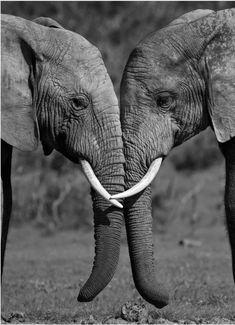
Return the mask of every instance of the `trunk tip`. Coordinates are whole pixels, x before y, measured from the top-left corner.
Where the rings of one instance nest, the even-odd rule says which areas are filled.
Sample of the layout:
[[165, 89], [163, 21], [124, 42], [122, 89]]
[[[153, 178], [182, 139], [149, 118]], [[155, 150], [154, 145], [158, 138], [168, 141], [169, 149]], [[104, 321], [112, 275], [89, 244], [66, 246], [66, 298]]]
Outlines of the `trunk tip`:
[[157, 293], [159, 294], [155, 297], [143, 297], [146, 301], [153, 305], [157, 308], [160, 309], [168, 305], [169, 303], [169, 295], [166, 293]]
[[92, 295], [90, 295], [86, 292], [84, 292], [83, 288], [82, 288], [79, 293], [77, 299], [78, 302], [89, 302], [93, 300], [94, 298], [94, 296]]
[[168, 295], [166, 296], [158, 298], [155, 302], [154, 300], [154, 304], [153, 302], [154, 306], [160, 309], [168, 305], [169, 303], [169, 297]]
[[168, 305], [169, 303], [170, 298], [169, 297], [168, 290], [166, 290], [166, 288], [161, 285], [157, 283], [155, 286], [148, 287], [142, 287], [137, 284], [137, 286], [136, 287], [142, 297], [149, 303], [160, 309]]

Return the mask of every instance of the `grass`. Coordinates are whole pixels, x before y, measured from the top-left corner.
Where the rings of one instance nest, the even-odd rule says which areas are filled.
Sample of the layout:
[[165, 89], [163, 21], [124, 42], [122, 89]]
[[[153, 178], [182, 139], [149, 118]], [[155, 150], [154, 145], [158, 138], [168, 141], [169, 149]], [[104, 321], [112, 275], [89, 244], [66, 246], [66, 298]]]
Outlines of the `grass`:
[[162, 310], [158, 310], [141, 299], [134, 286], [131, 274], [127, 247], [124, 234], [122, 242], [120, 262], [114, 278], [108, 286], [92, 303], [78, 303], [76, 299], [79, 289], [88, 277], [92, 265], [93, 253], [93, 237], [90, 232], [74, 231], [68, 231], [58, 232], [49, 236], [42, 235], [39, 230], [27, 226], [11, 229], [9, 236], [2, 289], [2, 315], [11, 322], [42, 323], [95, 323], [108, 322], [108, 318], [120, 317], [120, 311], [123, 305], [128, 302], [144, 305], [148, 312], [147, 321], [151, 323], [165, 322], [193, 323], [226, 323], [235, 321], [234, 303], [235, 299], [235, 290], [232, 277], [230, 253], [225, 231], [223, 226], [217, 224], [206, 228], [200, 227], [194, 236], [203, 243], [200, 247], [189, 247], [179, 246], [177, 240], [178, 235], [168, 234], [155, 236], [155, 249], [158, 261], [157, 268], [158, 278], [169, 287], [171, 294], [171, 303]]

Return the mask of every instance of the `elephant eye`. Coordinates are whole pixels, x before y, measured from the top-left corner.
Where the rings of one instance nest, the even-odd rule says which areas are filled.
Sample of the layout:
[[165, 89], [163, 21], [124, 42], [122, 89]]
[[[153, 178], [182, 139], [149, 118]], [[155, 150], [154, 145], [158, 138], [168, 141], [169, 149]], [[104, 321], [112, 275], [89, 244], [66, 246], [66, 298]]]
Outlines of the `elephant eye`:
[[162, 93], [158, 94], [157, 99], [157, 105], [161, 107], [162, 108], [166, 109], [170, 107], [172, 105], [173, 101], [173, 100], [172, 96], [169, 93], [165, 92], [167, 93]]
[[88, 107], [90, 103], [90, 101], [88, 97], [84, 94], [82, 94], [77, 96], [73, 98], [72, 99], [72, 103], [74, 108], [77, 110], [83, 109]]

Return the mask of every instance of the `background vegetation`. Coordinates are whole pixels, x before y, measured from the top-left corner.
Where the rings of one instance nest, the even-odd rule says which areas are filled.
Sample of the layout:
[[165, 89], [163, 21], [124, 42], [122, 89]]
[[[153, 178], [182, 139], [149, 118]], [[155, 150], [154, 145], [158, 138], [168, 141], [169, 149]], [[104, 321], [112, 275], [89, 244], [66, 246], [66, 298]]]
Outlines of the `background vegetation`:
[[[171, 21], [186, 12], [200, 8], [219, 10], [233, 6], [235, 3], [222, 1], [214, 2], [91, 2], [3, 2], [1, 4], [2, 13], [12, 14], [29, 19], [33, 19], [40, 16], [49, 16], [56, 20], [66, 28], [81, 34], [100, 49], [105, 63], [113, 81], [117, 95], [119, 95], [119, 86], [124, 66], [133, 47], [148, 33], [165, 26]], [[89, 186], [78, 166], [71, 163], [58, 153], [54, 152], [46, 159], [40, 147], [35, 153], [25, 153], [15, 150], [13, 165], [13, 179], [14, 199], [13, 220], [14, 224], [18, 224], [31, 222], [49, 231], [62, 228], [75, 228], [82, 227], [91, 228], [92, 221], [91, 201], [89, 195]], [[176, 179], [179, 173], [193, 174], [198, 171], [203, 170], [222, 163], [222, 159], [213, 132], [208, 130], [172, 151], [165, 164], [167, 172], [166, 178], [161, 176], [155, 182], [153, 193], [153, 201], [154, 215], [159, 215], [159, 223], [167, 224], [167, 220], [174, 210], [178, 199], [177, 195], [182, 196], [189, 190], [184, 185], [182, 189], [173, 194], [172, 179]], [[196, 198], [199, 193], [193, 193]]]

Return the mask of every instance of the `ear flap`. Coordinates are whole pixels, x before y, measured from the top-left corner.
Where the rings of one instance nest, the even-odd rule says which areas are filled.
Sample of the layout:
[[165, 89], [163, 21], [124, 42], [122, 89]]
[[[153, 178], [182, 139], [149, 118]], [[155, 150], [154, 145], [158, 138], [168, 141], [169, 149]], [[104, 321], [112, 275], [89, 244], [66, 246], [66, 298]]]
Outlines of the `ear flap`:
[[63, 29], [63, 27], [58, 23], [54, 20], [48, 17], [39, 17], [33, 20], [33, 22], [34, 22], [41, 25], [48, 27], [57, 28]]
[[208, 45], [204, 53], [202, 59], [206, 59], [206, 67], [209, 78], [207, 78], [211, 94], [211, 103], [208, 108], [212, 123], [212, 125], [218, 141], [223, 143], [235, 136], [235, 10], [225, 10], [217, 13], [216, 21], [221, 25], [212, 41]]
[[[206, 98], [208, 110], [214, 131], [219, 142], [225, 142], [235, 136], [235, 9], [228, 9], [216, 12], [211, 12], [207, 10], [194, 11], [179, 18], [170, 24], [167, 28], [171, 29], [175, 29], [175, 33], [174, 38], [179, 37], [182, 44], [184, 44], [184, 53], [186, 58], [190, 57], [196, 59], [199, 64], [199, 68], [203, 74], [207, 90], [205, 95], [210, 97]], [[180, 53], [179, 57], [183, 56]]]
[[2, 96], [1, 105], [1, 128], [2, 139], [11, 145], [21, 150], [29, 151], [33, 150], [37, 147], [39, 136], [38, 126], [36, 116], [36, 112], [34, 111], [33, 94], [34, 91], [33, 80], [35, 76], [37, 63], [40, 59], [40, 55], [35, 38], [35, 31], [28, 21], [12, 16], [2, 15], [2, 85], [1, 92]]
[[[35, 19], [34, 18], [33, 22], [46, 27], [55, 28], [64, 29], [61, 25], [54, 20], [48, 17], [39, 17]], [[51, 146], [42, 139], [41, 139], [44, 155], [48, 156], [49, 155], [50, 155], [53, 150], [53, 147]]]

